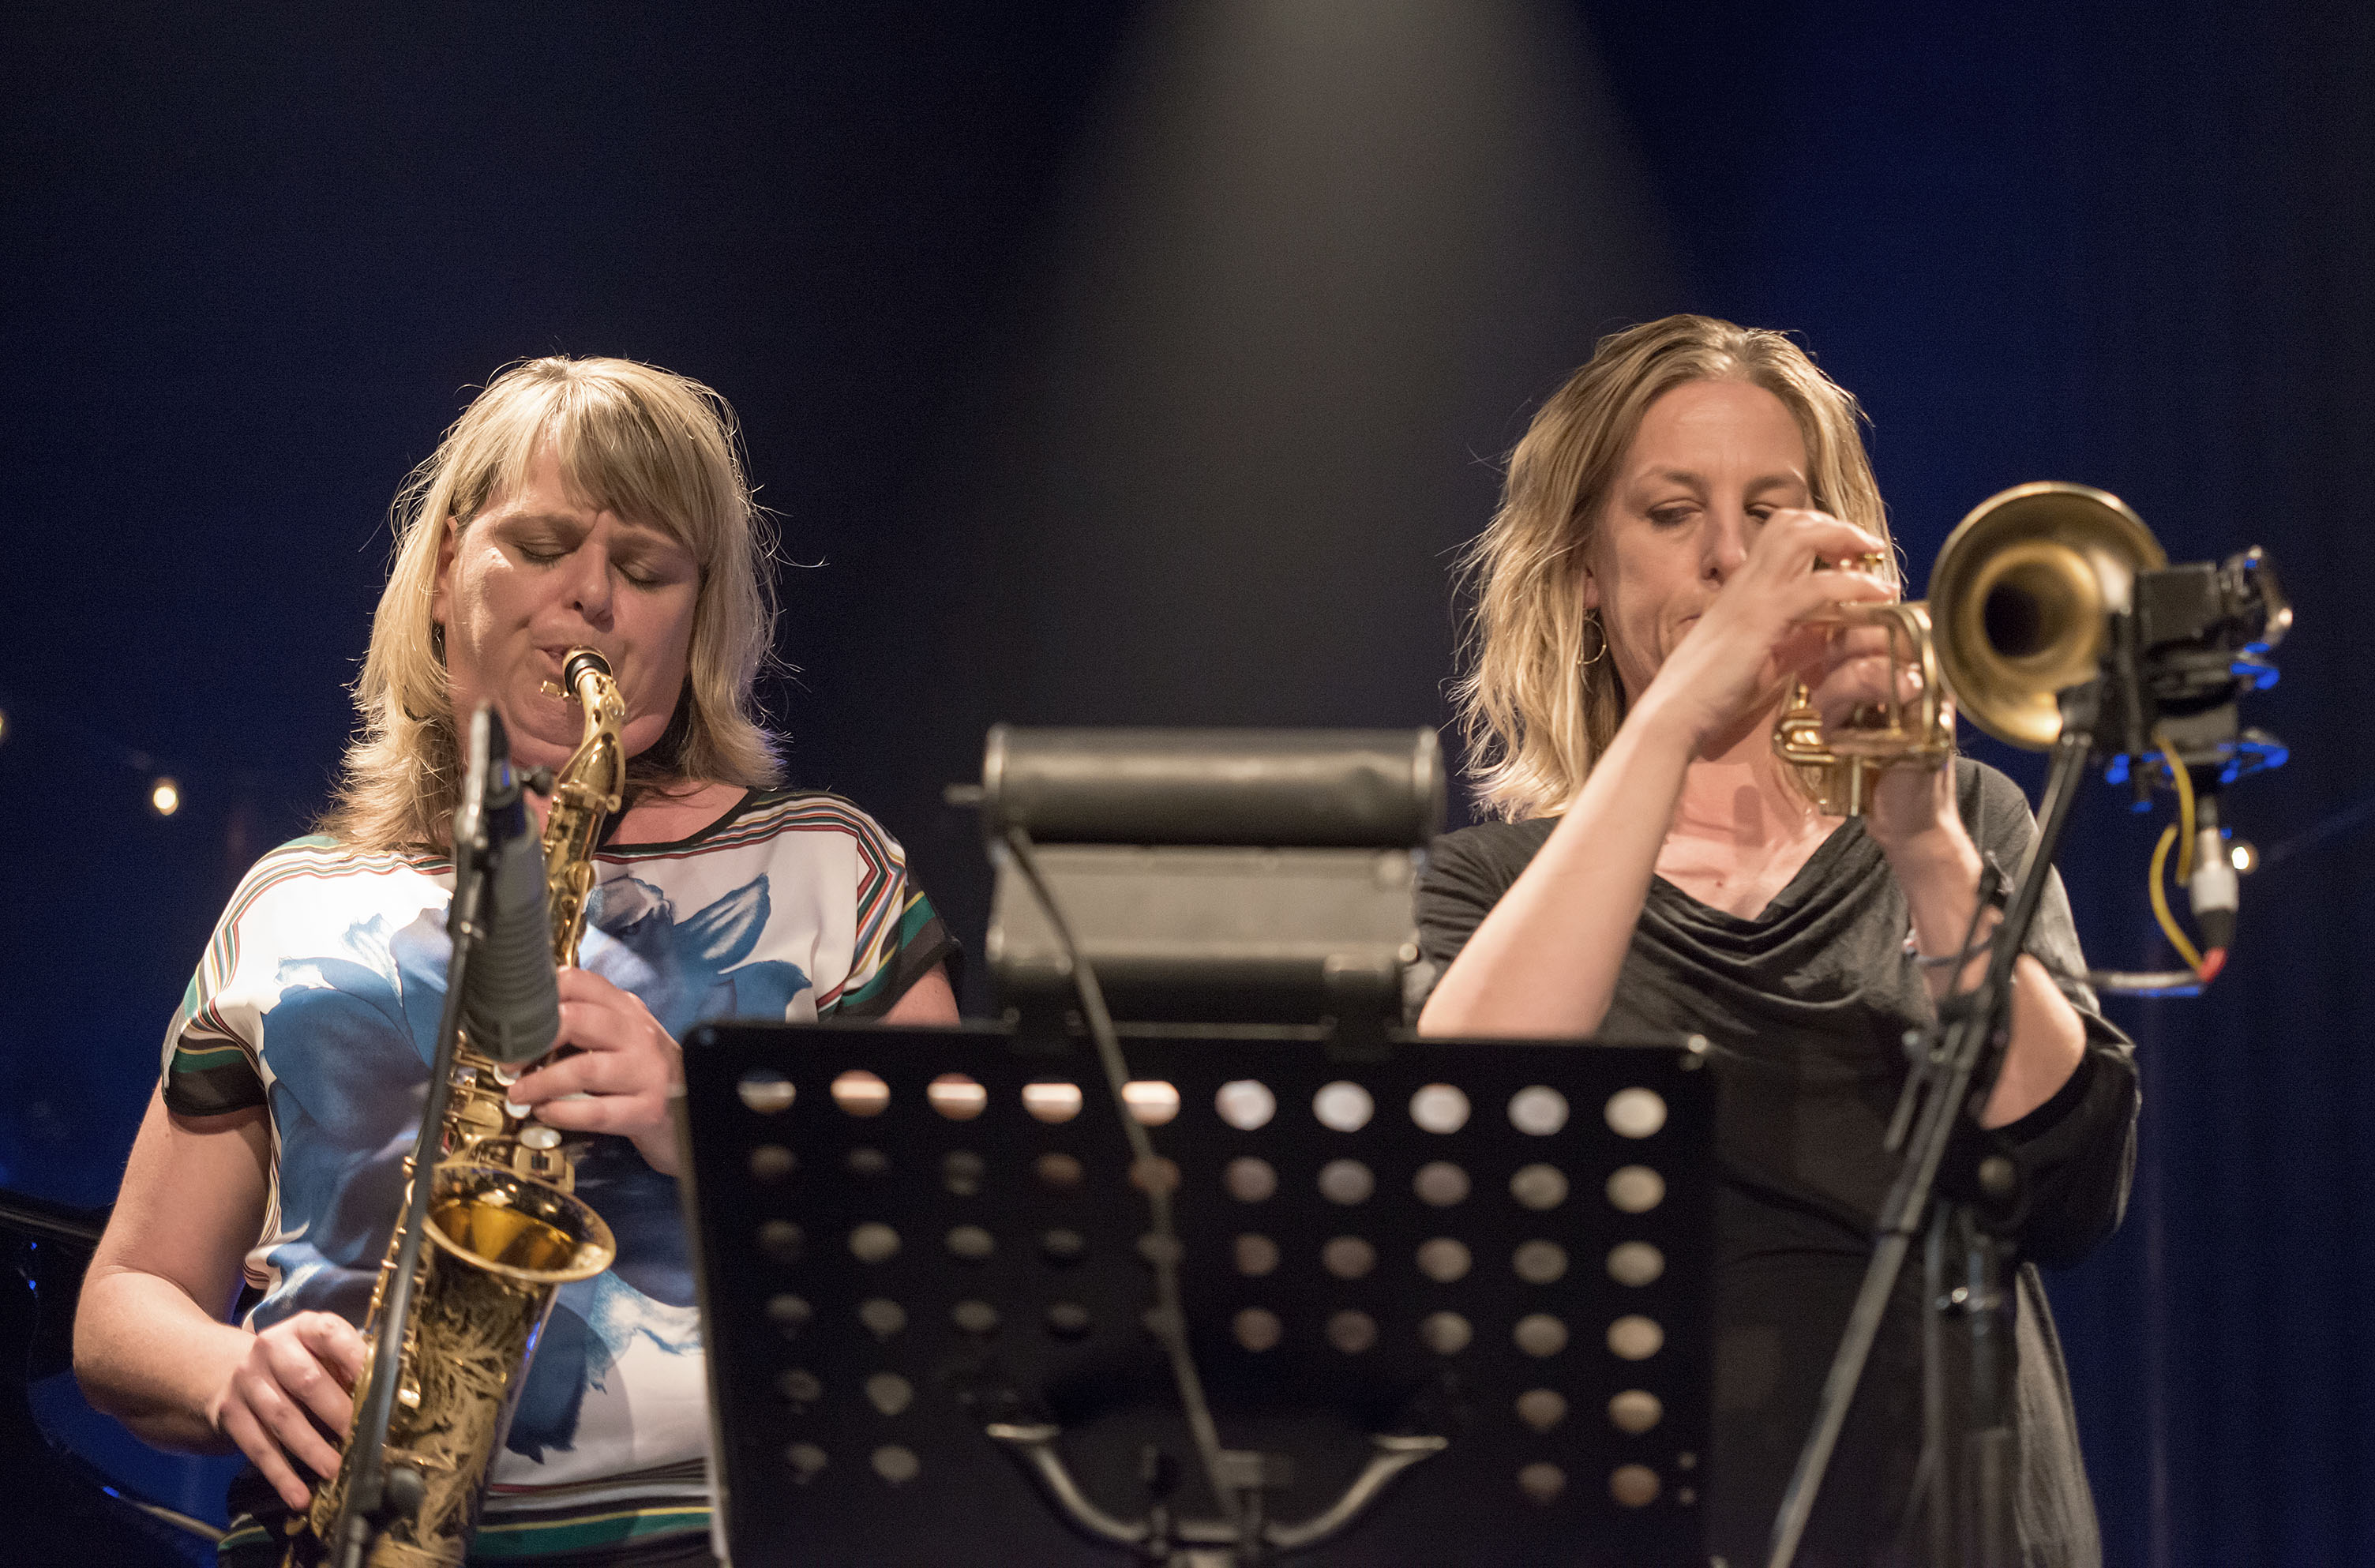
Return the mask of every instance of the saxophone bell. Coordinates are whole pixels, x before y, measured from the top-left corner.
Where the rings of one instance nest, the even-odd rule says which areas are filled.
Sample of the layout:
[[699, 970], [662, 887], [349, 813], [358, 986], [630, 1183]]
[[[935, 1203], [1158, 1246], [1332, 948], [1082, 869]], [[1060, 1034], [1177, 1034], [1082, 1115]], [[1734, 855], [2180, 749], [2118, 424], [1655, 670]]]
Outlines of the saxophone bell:
[[[516, 1172], [467, 1159], [448, 1159], [433, 1169], [429, 1217], [409, 1333], [384, 1451], [388, 1465], [410, 1468], [424, 1482], [419, 1504], [381, 1536], [366, 1560], [373, 1568], [413, 1568], [459, 1563], [477, 1521], [484, 1470], [506, 1432], [524, 1385], [528, 1357], [560, 1285], [600, 1273], [615, 1257], [615, 1238], [605, 1221], [578, 1197]], [[330, 1539], [350, 1479], [344, 1464], [318, 1491], [306, 1520], [314, 1543]], [[301, 1546], [289, 1555], [299, 1564], [319, 1560]], [[372, 1341], [358, 1386], [371, 1377]]]

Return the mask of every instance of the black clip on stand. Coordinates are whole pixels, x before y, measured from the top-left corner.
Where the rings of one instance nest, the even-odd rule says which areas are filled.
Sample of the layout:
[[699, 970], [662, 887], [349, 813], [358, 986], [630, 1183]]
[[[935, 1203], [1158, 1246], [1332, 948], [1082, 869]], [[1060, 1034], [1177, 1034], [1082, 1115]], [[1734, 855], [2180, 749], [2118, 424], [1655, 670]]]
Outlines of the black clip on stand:
[[[1967, 1184], [1979, 1202], [1931, 1205], [1943, 1163], [1968, 1109], [1984, 1103], [2000, 1072], [2008, 1039], [2012, 973], [2050, 882], [2055, 855], [2087, 763], [2102, 707], [2104, 680], [2098, 679], [2062, 695], [2062, 728], [2053, 749], [2034, 843], [1990, 944], [1987, 968], [1978, 984], [1947, 996], [1924, 1036], [1886, 1145], [1907, 1150], [1899, 1173], [1882, 1207], [1874, 1252], [1818, 1403], [1815, 1421], [1776, 1517], [1767, 1568], [1790, 1568], [1810, 1518], [1828, 1462], [1915, 1235], [1931, 1217], [1927, 1266], [1933, 1310], [1962, 1315], [1969, 1332], [1971, 1388], [1959, 1464], [1950, 1464], [1942, 1369], [1933, 1352], [1925, 1392], [1925, 1473], [1940, 1503], [1930, 1508], [1933, 1562], [1953, 1562], [1956, 1534], [1972, 1568], [2010, 1568], [2015, 1562], [2014, 1299], [2005, 1287], [2005, 1264], [2013, 1246], [2003, 1227], [2018, 1206], [2017, 1170], [2001, 1154], [1982, 1154]], [[1944, 1289], [1944, 1256], [1951, 1240], [1965, 1247], [1965, 1279], [1951, 1291]], [[1941, 1471], [1961, 1477], [1952, 1490], [1941, 1483]], [[1941, 1331], [1934, 1319], [1927, 1330], [1935, 1348]]]
[[408, 1162], [407, 1205], [400, 1220], [402, 1238], [384, 1300], [365, 1390], [351, 1441], [352, 1468], [342, 1506], [324, 1546], [327, 1561], [342, 1568], [362, 1568], [375, 1540], [396, 1524], [413, 1517], [425, 1496], [425, 1480], [409, 1466], [386, 1466], [385, 1446], [397, 1394], [403, 1333], [419, 1274], [432, 1183], [450, 1099], [470, 961], [482, 941], [484, 896], [497, 868], [484, 807], [490, 791], [515, 790], [500, 719], [484, 707], [474, 716], [470, 766], [453, 827], [456, 880], [448, 920], [452, 949], [420, 1127]]

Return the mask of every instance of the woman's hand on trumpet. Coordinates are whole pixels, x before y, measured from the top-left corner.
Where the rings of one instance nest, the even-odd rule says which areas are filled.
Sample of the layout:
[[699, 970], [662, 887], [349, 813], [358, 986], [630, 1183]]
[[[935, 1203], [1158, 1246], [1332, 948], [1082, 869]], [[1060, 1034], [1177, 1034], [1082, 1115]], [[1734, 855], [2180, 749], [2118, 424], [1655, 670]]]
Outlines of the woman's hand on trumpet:
[[1847, 604], [1889, 601], [1897, 595], [1894, 583], [1852, 566], [1816, 571], [1817, 562], [1844, 561], [1886, 550], [1878, 536], [1815, 510], [1781, 507], [1767, 513], [1749, 537], [1719, 540], [1708, 551], [1698, 574], [1707, 598], [1678, 601], [1673, 625], [1658, 629], [1672, 649], [1650, 672], [1621, 672], [1644, 683], [1642, 708], [1666, 715], [1689, 738], [1694, 755], [1712, 755], [1734, 741], [1743, 725], [1766, 722], [1786, 681], [1825, 659], [1835, 629], [1808, 621]]
[[[1907, 707], [1920, 701], [1922, 681], [1917, 650], [1907, 649], [1902, 632], [1882, 624], [1855, 624], [1831, 628], [1818, 656], [1797, 672], [1829, 736], [1849, 729], [1862, 711], [1882, 707], [1890, 700], [1893, 677], [1895, 701]], [[1952, 770], [1941, 759], [1935, 766], [1911, 760], [1883, 771], [1863, 810], [1865, 830], [1895, 864], [1908, 869], [1913, 860], [1950, 860], [1958, 867], [1977, 859], [1956, 807]], [[1951, 697], [1941, 693], [1942, 710], [1950, 729], [1954, 719]]]

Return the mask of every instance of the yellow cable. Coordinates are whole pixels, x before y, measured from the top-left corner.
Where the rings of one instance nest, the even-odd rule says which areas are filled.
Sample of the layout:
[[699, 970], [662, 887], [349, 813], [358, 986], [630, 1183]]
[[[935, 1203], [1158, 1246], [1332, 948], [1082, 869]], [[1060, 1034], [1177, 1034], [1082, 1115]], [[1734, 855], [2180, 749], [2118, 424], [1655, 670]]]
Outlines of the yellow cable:
[[2177, 922], [2167, 895], [2164, 873], [2171, 843], [2179, 837], [2180, 830], [2177, 824], [2171, 824], [2164, 830], [2152, 857], [2149, 873], [2151, 902], [2155, 914], [2172, 947], [2189, 968], [2199, 972], [2203, 961], [2200, 954]]
[[[2195, 837], [2195, 800], [2189, 772], [2162, 731], [2156, 730], [2153, 739], [2162, 747], [2162, 756], [2169, 771], [2180, 808], [2180, 835], [2177, 877], [2180, 881], [2189, 881], [2192, 874]], [[2159, 885], [2156, 873], [2156, 888]]]

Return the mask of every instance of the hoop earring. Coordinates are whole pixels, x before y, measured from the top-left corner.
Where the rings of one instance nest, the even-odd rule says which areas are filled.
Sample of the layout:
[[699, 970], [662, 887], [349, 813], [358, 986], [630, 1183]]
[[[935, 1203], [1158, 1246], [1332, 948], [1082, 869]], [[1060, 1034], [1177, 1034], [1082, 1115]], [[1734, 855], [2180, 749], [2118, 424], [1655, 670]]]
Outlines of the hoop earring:
[[1577, 664], [1578, 668], [1587, 668], [1600, 661], [1608, 653], [1608, 641], [1605, 630], [1595, 612], [1588, 612], [1586, 624], [1598, 634], [1598, 648], [1589, 658], [1578, 654]]

